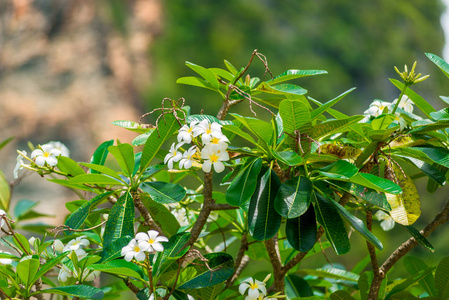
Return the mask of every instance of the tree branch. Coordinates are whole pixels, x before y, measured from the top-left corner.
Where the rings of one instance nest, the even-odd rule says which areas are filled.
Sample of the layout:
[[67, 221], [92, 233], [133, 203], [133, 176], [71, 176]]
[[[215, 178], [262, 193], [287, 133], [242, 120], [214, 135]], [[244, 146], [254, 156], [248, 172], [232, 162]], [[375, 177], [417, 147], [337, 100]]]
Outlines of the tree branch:
[[[381, 278], [384, 278], [386, 274], [396, 262], [406, 254], [419, 243], [412, 237], [405, 242], [394, 251], [382, 265], [380, 268], [380, 274]], [[439, 226], [443, 224], [448, 221], [449, 211], [449, 200], [447, 200], [445, 205], [442, 211], [436, 215], [434, 219], [419, 232], [425, 237], [427, 237], [431, 233]]]
[[159, 225], [154, 222], [150, 214], [144, 205], [137, 191], [131, 191], [131, 194], [134, 201], [134, 205], [137, 209], [145, 221], [141, 224], [144, 226], [148, 226], [150, 229], [155, 230], [161, 233], [163, 232]]
[[[366, 241], [367, 246], [370, 258], [373, 271], [373, 278], [368, 297], [370, 299], [377, 299], [378, 297], [379, 289], [382, 279], [380, 276], [379, 271], [379, 267], [377, 257], [376, 255], [374, 246], [368, 241]], [[367, 228], [371, 233], [372, 229], [372, 212], [370, 208], [366, 208], [366, 222]]]
[[[237, 274], [240, 269], [243, 262], [243, 258], [245, 257], [245, 252], [248, 248], [247, 233], [243, 233], [241, 240], [241, 244], [235, 260], [235, 270], [233, 274], [228, 280], [226, 284], [226, 288], [230, 287], [237, 278], [239, 274]], [[250, 257], [246, 256], [248, 261], [249, 263], [249, 258]]]
[[276, 291], [280, 292], [284, 292], [284, 277], [286, 273], [284, 272], [281, 260], [278, 243], [277, 235], [270, 239], [265, 241], [265, 246], [271, 263], [273, 267], [273, 273], [275, 281], [275, 285]]

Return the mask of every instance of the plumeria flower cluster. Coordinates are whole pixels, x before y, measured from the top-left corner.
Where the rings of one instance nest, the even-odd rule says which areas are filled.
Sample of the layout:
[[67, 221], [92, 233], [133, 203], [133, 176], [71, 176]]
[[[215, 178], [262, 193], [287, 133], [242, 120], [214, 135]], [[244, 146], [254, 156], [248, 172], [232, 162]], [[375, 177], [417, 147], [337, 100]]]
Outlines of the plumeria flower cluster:
[[[178, 131], [177, 142], [172, 144], [168, 154], [165, 157], [164, 162], [170, 170], [174, 168], [174, 163], [179, 162], [179, 169], [188, 169], [192, 167], [192, 165], [198, 165], [200, 157], [203, 161], [201, 169], [205, 172], [210, 172], [214, 168], [215, 172], [220, 173], [225, 169], [223, 162], [229, 160], [229, 156], [226, 150], [228, 146], [229, 140], [221, 131], [222, 126], [216, 122], [211, 122], [205, 119], [200, 122], [196, 121], [191, 122], [189, 125], [185, 125]], [[197, 142], [182, 154], [179, 150], [182, 145], [192, 143], [192, 142]]]
[[[88, 255], [83, 248], [90, 245], [89, 239], [88, 241], [85, 236], [81, 236], [71, 240], [65, 245], [59, 240], [54, 240], [52, 248], [56, 251], [61, 252], [65, 252], [69, 251], [68, 256], [70, 258], [73, 252], [76, 256], [79, 261]], [[73, 271], [65, 265], [63, 263], [61, 269], [58, 275], [58, 281], [65, 282], [71, 277], [79, 278], [79, 272], [75, 268]], [[82, 281], [92, 281], [100, 275], [100, 271], [95, 271], [84, 269], [81, 277]]]
[[69, 157], [70, 153], [67, 147], [63, 143], [56, 141], [52, 141], [40, 146], [36, 149], [32, 151], [30, 159], [27, 155], [26, 151], [18, 151], [17, 163], [14, 169], [14, 178], [18, 178], [18, 171], [25, 168], [36, 171], [31, 165], [24, 162], [24, 159], [28, 160], [32, 165], [33, 163], [39, 167], [45, 167], [43, 166], [53, 167], [57, 165], [59, 156], [64, 156]]
[[245, 300], [249, 300], [268, 299], [266, 296], [267, 294], [266, 286], [266, 282], [268, 281], [272, 274], [268, 274], [264, 280], [260, 281], [251, 277], [247, 278], [248, 279], [243, 280], [239, 286], [239, 290], [240, 294], [245, 295], [247, 291], [248, 292], [247, 297], [246, 295]]
[[121, 255], [124, 256], [125, 260], [129, 262], [134, 259], [137, 261], [144, 261], [146, 258], [146, 253], [163, 252], [164, 248], [161, 242], [167, 242], [168, 238], [164, 236], [159, 236], [159, 231], [151, 230], [145, 233], [141, 232], [137, 233], [134, 239], [131, 240], [127, 246], [123, 247], [121, 251]]
[[[367, 122], [373, 118], [377, 117], [383, 113], [392, 113], [396, 106], [405, 112], [411, 114], [413, 113], [414, 106], [413, 105], [414, 103], [405, 95], [401, 97], [398, 105], [398, 99], [396, 99], [392, 102], [388, 102], [380, 100], [376, 100], [371, 103], [369, 107], [364, 113], [365, 118], [360, 121], [362, 122]], [[405, 128], [407, 124], [405, 120], [398, 111], [394, 113], [395, 122], [400, 125], [401, 131]]]

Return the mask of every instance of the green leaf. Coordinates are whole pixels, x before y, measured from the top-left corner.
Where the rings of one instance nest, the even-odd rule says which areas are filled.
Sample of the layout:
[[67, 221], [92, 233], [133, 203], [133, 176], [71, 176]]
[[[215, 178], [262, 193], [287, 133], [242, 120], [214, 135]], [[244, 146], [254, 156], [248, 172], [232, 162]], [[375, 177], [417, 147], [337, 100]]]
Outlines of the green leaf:
[[319, 173], [324, 176], [331, 179], [340, 180], [347, 180], [352, 177], [358, 173], [358, 168], [352, 164], [345, 160], [339, 160], [325, 167], [318, 170]]
[[165, 114], [165, 123], [162, 119], [158, 124], [158, 130], [154, 130], [148, 138], [145, 144], [142, 154], [141, 160], [140, 171], [143, 172], [149, 165], [160, 149], [163, 144], [175, 131], [179, 129], [179, 125], [175, 117], [171, 114]]
[[425, 53], [428, 58], [436, 65], [437, 65], [446, 76], [449, 77], [449, 64], [444, 60], [438, 56], [434, 54], [430, 53]]
[[38, 271], [40, 264], [39, 259], [31, 256], [22, 259], [18, 264], [16, 268], [18, 276], [23, 283], [26, 287], [28, 289], [34, 283], [33, 279]]
[[[371, 233], [366, 226], [363, 221], [354, 216], [350, 213], [342, 206], [337, 202], [332, 200], [333, 199], [326, 199], [339, 213], [341, 217], [342, 217], [357, 231], [366, 239], [373, 245], [380, 250], [384, 249], [382, 244], [378, 239], [378, 238]], [[324, 196], [323, 199], [324, 201]]]
[[90, 192], [94, 192], [93, 188], [84, 185], [80, 183], [81, 184], [76, 184], [72, 183], [68, 180], [62, 179], [47, 179], [47, 181], [54, 183], [59, 184], [66, 187], [73, 189], [77, 189], [86, 191]]
[[152, 133], [154, 130], [155, 132], [155, 128], [152, 128], [151, 130], [136, 137], [136, 139], [135, 137], [131, 143], [132, 145], [138, 147], [136, 146], [140, 146], [144, 144], [145, 144], [148, 138]]
[[147, 132], [151, 130], [153, 130], [153, 128], [150, 128], [144, 124], [139, 124], [138, 122], [122, 120], [115, 120], [117, 121], [113, 121], [112, 124], [129, 130], [134, 132], [142, 134]]
[[130, 144], [123, 143], [116, 146], [110, 146], [108, 149], [110, 153], [114, 156], [123, 172], [128, 176], [131, 176], [133, 173], [135, 161], [134, 153], [133, 148]]
[[203, 288], [215, 285], [225, 281], [233, 274], [234, 270], [234, 262], [232, 256], [226, 253], [210, 253], [203, 256], [208, 260], [208, 268], [203, 261], [195, 260], [194, 263], [183, 269], [187, 272], [192, 272], [191, 268], [195, 269], [196, 273], [194, 277], [183, 283], [177, 289], [196, 289]]
[[437, 293], [438, 297], [442, 298], [443, 299], [448, 299], [449, 297], [449, 257], [445, 257], [439, 263], [435, 272], [435, 286]]
[[306, 280], [305, 280], [300, 276], [296, 274], [288, 274], [284, 277], [285, 287], [285, 293], [288, 298], [301, 297], [306, 297], [313, 296], [313, 292]]
[[257, 179], [262, 167], [262, 158], [258, 158], [254, 160], [249, 162], [237, 175], [233, 180], [228, 188], [225, 193], [226, 197], [226, 201], [230, 204], [234, 206], [240, 206], [249, 200], [253, 194], [256, 188], [257, 183]]
[[30, 247], [29, 243], [26, 237], [21, 234], [16, 232], [13, 238], [14, 243], [23, 253], [28, 254], [32, 253]]
[[391, 181], [371, 174], [363, 173], [358, 173], [349, 179], [350, 181], [357, 184], [382, 192], [394, 194], [401, 194], [402, 192], [401, 187]]
[[267, 240], [274, 236], [278, 231], [282, 217], [275, 211], [274, 204], [275, 198], [280, 186], [280, 181], [278, 177], [272, 169], [266, 169], [259, 174], [258, 181], [255, 192], [251, 198], [248, 211], [248, 221], [249, 233], [257, 240]]
[[[410, 277], [398, 284], [394, 286], [388, 294], [387, 293], [386, 299], [392, 299], [394, 297], [390, 298], [390, 297], [396, 293], [403, 291], [423, 278], [432, 273], [435, 268], [435, 267], [432, 266], [419, 271], [419, 272], [415, 273]], [[402, 299], [404, 298], [394, 298], [394, 299]], [[438, 286], [437, 289], [438, 291]]]
[[312, 249], [316, 242], [317, 238], [317, 231], [315, 211], [314, 210], [313, 205], [310, 205], [307, 211], [299, 217], [292, 219], [287, 219], [285, 230], [287, 239], [289, 243], [294, 249], [302, 252], [306, 252]]
[[323, 104], [316, 109], [314, 110], [310, 113], [311, 117], [311, 120], [313, 120], [328, 110], [328, 108], [329, 108], [337, 103], [347, 95], [351, 92], [357, 88], [351, 88], [343, 93], [337, 97]]
[[187, 77], [182, 77], [177, 79], [176, 83], [181, 84], [189, 85], [209, 89], [215, 91], [218, 89], [216, 88], [206, 80], [197, 77], [189, 76]]
[[103, 247], [107, 247], [115, 241], [124, 236], [134, 236], [134, 204], [133, 199], [130, 193], [126, 192], [121, 196], [111, 209], [108, 220], [106, 223], [105, 232], [103, 238]]
[[93, 264], [88, 266], [87, 269], [92, 270], [96, 270], [107, 273], [112, 274], [137, 278], [143, 278], [142, 272], [138, 266], [131, 262], [123, 260], [115, 260], [100, 264]]
[[302, 157], [295, 152], [290, 150], [286, 151], [279, 152], [275, 151], [272, 151], [273, 156], [279, 161], [289, 166], [295, 166], [299, 165], [303, 163], [303, 161]]
[[435, 122], [426, 122], [421, 120], [419, 121], [413, 122], [411, 125], [413, 129], [409, 131], [409, 133], [420, 134], [422, 134], [428, 132], [440, 130], [445, 129], [449, 127], [449, 120], [439, 120]]
[[[69, 216], [66, 220], [64, 224], [70, 228], [75, 229], [79, 229], [82, 225], [89, 215], [89, 214], [93, 207], [94, 207], [105, 198], [113, 194], [113, 190], [96, 196], [89, 201], [85, 203], [74, 212], [71, 214]], [[69, 231], [66, 235], [70, 235], [74, 232]]]
[[32, 296], [38, 294], [48, 293], [51, 294], [57, 294], [66, 296], [70, 296], [83, 298], [96, 299], [102, 299], [104, 296], [104, 292], [100, 289], [95, 287], [84, 285], [75, 285], [71, 286], [63, 286], [54, 288], [50, 288], [38, 291], [29, 295]]
[[[432, 165], [425, 162], [421, 160], [411, 157], [400, 157], [402, 158], [407, 162], [415, 166], [431, 179], [436, 182], [441, 186], [445, 184], [446, 183], [446, 179], [445, 174], [447, 172], [447, 168], [443, 166], [435, 164]], [[443, 172], [440, 170], [442, 168]]]
[[240, 122], [257, 137], [262, 140], [267, 144], [270, 145], [273, 139], [274, 135], [274, 133], [271, 124], [267, 122], [254, 118], [247, 117], [243, 117], [237, 114], [232, 113], [230, 114]]
[[6, 146], [8, 144], [14, 139], [14, 137], [10, 137], [6, 139], [1, 142], [0, 143], [0, 150]]
[[305, 213], [308, 208], [310, 204], [310, 196], [313, 188], [312, 183], [307, 177], [299, 176], [288, 180], [281, 185], [278, 193], [275, 199], [274, 206], [277, 212], [282, 216], [288, 219], [296, 218], [300, 216]]
[[9, 183], [1, 170], [0, 171], [0, 208], [6, 211], [8, 211], [11, 195], [10, 187]]
[[281, 74], [267, 81], [270, 85], [272, 85], [291, 80], [303, 77], [310, 76], [325, 74], [329, 73], [328, 72], [324, 70], [298, 70], [290, 69], [292, 70], [288, 70]]
[[266, 93], [275, 94], [279, 94], [283, 95], [288, 94], [301, 95], [305, 95], [307, 92], [307, 90], [299, 86], [292, 84], [283, 84], [273, 85], [266, 82], [262, 82], [257, 88], [257, 91], [261, 91]]
[[375, 130], [384, 130], [388, 128], [393, 122], [395, 119], [395, 117], [393, 115], [389, 114], [384, 114], [386, 115], [381, 115], [377, 117], [373, 120], [371, 121], [371, 125], [374, 131]]
[[279, 105], [279, 113], [282, 119], [283, 125], [283, 130], [289, 134], [293, 134], [295, 130], [299, 129], [304, 124], [310, 123], [311, 119], [311, 115], [308, 107], [303, 102], [296, 100], [284, 99]]
[[59, 155], [57, 167], [63, 172], [68, 174], [68, 176], [75, 176], [85, 174], [85, 172], [78, 164], [78, 163], [68, 157], [66, 157], [61, 155], [60, 157]]
[[344, 224], [339, 213], [333, 205], [329, 203], [327, 199], [316, 193], [313, 193], [312, 199], [315, 198], [313, 202], [318, 223], [323, 227], [326, 233], [326, 236], [329, 241], [337, 254], [340, 255], [346, 253], [350, 250], [350, 245], [347, 232]]
[[89, 168], [97, 173], [102, 173], [110, 176], [117, 179], [122, 180], [119, 174], [113, 170], [107, 167], [100, 165], [93, 164], [87, 163], [80, 163], [80, 164]]
[[351, 272], [335, 268], [319, 268], [315, 269], [299, 269], [298, 273], [310, 275], [319, 277], [324, 278], [340, 280], [356, 282], [359, 280], [359, 275]]
[[259, 147], [260, 147], [252, 137], [252, 136], [247, 133], [243, 131], [238, 127], [234, 125], [227, 125], [223, 126], [222, 130], [228, 137], [227, 131], [231, 133], [239, 136], [256, 146]]
[[347, 182], [335, 181], [326, 181], [344, 191], [348, 192], [354, 196], [364, 200], [364, 201], [368, 202], [373, 205], [377, 206], [387, 211], [391, 211], [391, 207], [386, 198], [385, 193], [380, 193], [373, 189], [368, 188], [357, 184]]
[[[109, 140], [102, 143], [95, 151], [90, 161], [90, 163], [98, 165], [104, 165], [105, 162], [108, 154], [109, 153], [108, 148], [109, 146], [113, 145], [114, 141], [113, 140]], [[90, 173], [98, 173], [98, 172], [94, 170], [90, 170]]]
[[100, 255], [102, 259], [101, 258], [100, 262], [105, 262], [122, 256], [121, 253], [122, 248], [128, 245], [132, 238], [131, 236], [123, 236], [113, 242], [107, 246], [103, 248], [103, 249]]
[[330, 295], [330, 299], [333, 300], [355, 300], [347, 291], [341, 290], [337, 290], [339, 291], [336, 291]]
[[123, 185], [124, 183], [118, 180], [105, 175], [99, 174], [82, 174], [84, 175], [79, 175], [72, 178], [69, 181], [70, 184], [89, 184], [108, 185]]
[[185, 197], [186, 193], [185, 189], [181, 185], [159, 181], [154, 181], [152, 182], [145, 182], [141, 183], [140, 188], [145, 192], [149, 194], [153, 200], [159, 203], [166, 204], [171, 203], [175, 203], [179, 202]]
[[224, 59], [224, 63], [226, 67], [230, 72], [232, 74], [235, 76], [238, 72], [237, 70], [229, 61], [225, 60]]
[[[410, 275], [413, 275], [424, 269], [428, 268], [428, 266], [424, 261], [419, 258], [411, 256], [405, 256], [403, 260], [405, 268]], [[420, 286], [426, 291], [429, 296], [436, 296], [435, 280], [433, 274], [431, 273], [423, 277], [419, 282]]]
[[235, 78], [235, 76], [231, 73], [223, 69], [217, 68], [210, 68], [208, 69], [217, 75], [225, 79], [230, 82], [234, 82], [233, 81]]
[[162, 229], [164, 236], [170, 237], [176, 234], [180, 226], [178, 221], [172, 213], [162, 204], [158, 203], [154, 201], [149, 197], [144, 194], [140, 194], [141, 199], [153, 219]]
[[411, 236], [415, 238], [416, 241], [429, 251], [433, 253], [435, 250], [434, 248], [426, 238], [415, 228], [413, 226], [409, 225], [410, 226], [403, 226], [411, 235]]
[[191, 123], [195, 121], [198, 122], [200, 122], [204, 120], [208, 120], [211, 123], [215, 122], [221, 125], [233, 125], [235, 124], [231, 121], [225, 120], [221, 120], [213, 116], [209, 115], [201, 115], [195, 114], [197, 115], [190, 115], [186, 117], [186, 121], [187, 123]]
[[[405, 92], [405, 96], [406, 94], [418, 108], [429, 118], [431, 118], [430, 113], [436, 111], [433, 107], [432, 105], [431, 105], [423, 98], [408, 87]], [[390, 79], [390, 80], [398, 89], [402, 91], [404, 86], [404, 84], [403, 83], [399, 81], [394, 79]]]
[[343, 132], [351, 129], [351, 125], [360, 121], [364, 116], [351, 116], [353, 117], [344, 118], [336, 120], [333, 120], [317, 124], [317, 125], [312, 127], [313, 131], [312, 136], [314, 139], [318, 139], [324, 136], [330, 135], [339, 132]]
[[34, 277], [31, 282], [35, 282], [35, 281], [43, 276], [55, 266], [63, 259], [67, 257], [68, 252], [64, 252], [48, 261], [44, 264], [34, 276]]
[[194, 64], [190, 62], [186, 62], [186, 66], [187, 66], [204, 78], [210, 85], [210, 86], [216, 90], [220, 89], [219, 88], [219, 83], [217, 78], [213, 72], [201, 66]]
[[169, 267], [186, 253], [189, 249], [189, 247], [184, 247], [191, 237], [190, 233], [180, 233], [170, 237], [168, 242], [164, 243], [164, 251], [157, 253], [156, 260], [153, 267], [154, 276], [158, 277], [166, 271]]

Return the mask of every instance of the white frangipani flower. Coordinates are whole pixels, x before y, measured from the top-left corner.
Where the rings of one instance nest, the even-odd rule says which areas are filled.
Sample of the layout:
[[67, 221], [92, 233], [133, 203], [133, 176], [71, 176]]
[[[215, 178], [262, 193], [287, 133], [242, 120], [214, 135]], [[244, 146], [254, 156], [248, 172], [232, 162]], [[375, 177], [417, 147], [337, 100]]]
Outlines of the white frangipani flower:
[[216, 122], [211, 123], [207, 120], [206, 119], [201, 121], [198, 125], [196, 125], [193, 131], [193, 136], [195, 137], [201, 135], [201, 137], [203, 145], [208, 145], [213, 137], [219, 138], [222, 138], [223, 134], [222, 135], [221, 128], [222, 126]]
[[260, 295], [261, 296], [265, 296], [267, 293], [265, 282], [261, 282], [250, 277], [242, 281], [242, 282], [239, 286], [239, 290], [240, 294], [244, 295], [246, 292], [247, 289], [248, 291], [248, 296], [244, 299], [258, 299]]
[[[99, 277], [101, 272], [98, 270], [94, 270], [84, 269], [82, 276], [83, 281], [92, 281], [97, 278]], [[76, 276], [78, 275], [76, 274], [75, 274]]]
[[149, 300], [154, 300], [155, 298], [154, 293], [152, 293], [148, 299]]
[[68, 157], [70, 156], [70, 152], [68, 148], [62, 143], [58, 141], [50, 141], [50, 142], [44, 145], [45, 146], [47, 145], [52, 147], [52, 148], [60, 151], [60, 155], [63, 156]]
[[135, 237], [138, 242], [139, 246], [147, 249], [144, 251], [153, 252], [161, 252], [165, 249], [161, 243], [162, 242], [168, 242], [168, 238], [164, 236], [158, 236], [159, 232], [155, 230], [151, 230], [146, 233], [141, 232], [137, 233], [136, 237]]
[[202, 149], [201, 154], [201, 158], [205, 160], [202, 166], [202, 170], [207, 173], [211, 171], [213, 165], [215, 171], [218, 173], [222, 172], [225, 168], [223, 161], [229, 160], [229, 156], [225, 149], [224, 150], [222, 145], [214, 144], [208, 144]]
[[61, 156], [61, 151], [52, 147], [52, 146], [47, 144], [42, 146], [41, 145], [41, 149], [37, 149], [32, 152], [31, 154], [31, 158], [34, 159], [35, 163], [39, 166], [43, 167], [46, 164], [50, 166], [56, 166], [58, 162], [57, 157]]
[[5, 222], [4, 218], [7, 217], [7, 213], [4, 210], [0, 209], [0, 220], [1, 218], [0, 224], [0, 228], [4, 226], [3, 225], [5, 224]]
[[164, 159], [164, 163], [167, 164], [169, 170], [172, 170], [173, 168], [173, 163], [176, 162], [180, 161], [182, 157], [182, 153], [177, 149], [184, 143], [178, 143], [177, 146], [174, 142], [171, 146], [171, 147], [168, 154], [166, 155]]
[[62, 267], [58, 275], [58, 280], [62, 282], [66, 282], [68, 279], [69, 278], [73, 276], [73, 273], [69, 268], [64, 265], [62, 265]]
[[80, 236], [82, 237], [78, 237], [72, 240], [64, 247], [63, 251], [75, 251], [79, 249], [84, 246], [88, 246], [90, 244], [89, 240], [86, 239], [85, 236]]
[[14, 178], [16, 179], [19, 177], [18, 172], [18, 171], [23, 169], [25, 165], [26, 166], [29, 166], [24, 163], [24, 158], [27, 158], [27, 152], [25, 151], [16, 151], [20, 154], [17, 157], [17, 162], [14, 169], [13, 174]]
[[192, 143], [193, 133], [195, 127], [198, 123], [198, 121], [194, 121], [189, 124], [191, 125], [183, 125], [181, 129], [178, 132], [178, 134], [177, 139], [179, 143], [183, 142], [184, 143]]
[[400, 130], [403, 130], [407, 125], [407, 124], [406, 120], [402, 117], [400, 113], [396, 112], [395, 111], [394, 118], [394, 122], [398, 124], [399, 124], [400, 128]]
[[395, 222], [388, 213], [386, 213], [383, 211], [379, 210], [374, 216], [378, 221], [381, 221], [380, 225], [381, 227], [384, 231], [388, 231], [394, 228]]
[[372, 116], [376, 117], [382, 114], [385, 109], [386, 108], [390, 108], [391, 104], [390, 102], [387, 102], [379, 100], [376, 100], [372, 102], [369, 107], [364, 113], [366, 115]]
[[59, 240], [54, 240], [52, 247], [55, 251], [62, 252], [64, 251], [64, 244]]
[[183, 153], [182, 158], [179, 162], [179, 168], [181, 169], [183, 168], [188, 169], [192, 166], [193, 156], [196, 154], [197, 150], [196, 146], [193, 146]]
[[[412, 100], [408, 97], [405, 95], [403, 95], [398, 105], [398, 107], [408, 113], [412, 113], [413, 112], [414, 104]], [[399, 99], [395, 99], [392, 104], [392, 106], [393, 108], [396, 104], [398, 100]]]
[[146, 257], [145, 251], [149, 248], [147, 246], [145, 249], [145, 245], [140, 246], [140, 244], [135, 240], [137, 239], [132, 239], [127, 246], [123, 247], [121, 251], [121, 255], [124, 256], [124, 259], [129, 262], [134, 258], [138, 261], [144, 261]]

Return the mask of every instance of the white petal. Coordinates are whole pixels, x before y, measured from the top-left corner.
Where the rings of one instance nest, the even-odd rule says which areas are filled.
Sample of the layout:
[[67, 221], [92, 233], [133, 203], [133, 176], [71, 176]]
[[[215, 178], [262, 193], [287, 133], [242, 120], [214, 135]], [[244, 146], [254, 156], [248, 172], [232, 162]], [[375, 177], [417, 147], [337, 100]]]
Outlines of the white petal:
[[37, 156], [41, 156], [45, 153], [40, 149], [38, 149], [34, 150], [31, 154], [31, 158], [33, 158]]
[[132, 252], [127, 252], [126, 254], [125, 252], [124, 259], [129, 262], [133, 259], [134, 255], [134, 253]]
[[148, 241], [149, 239], [149, 238], [148, 234], [143, 232], [140, 232], [136, 234], [135, 239], [138, 241], [145, 240], [143, 241]]
[[212, 165], [210, 160], [208, 160], [204, 162], [202, 166], [202, 170], [207, 173], [211, 171], [211, 169]]
[[144, 261], [146, 257], [146, 256], [145, 252], [142, 251], [138, 252], [135, 256], [136, 260], [139, 261]]
[[46, 163], [50, 166], [56, 166], [58, 162], [58, 161], [55, 157], [51, 156], [50, 156], [45, 159]]
[[250, 285], [248, 283], [242, 282], [239, 286], [239, 290], [240, 294], [243, 294], [241, 295], [245, 294], [245, 292], [249, 287]]
[[160, 236], [156, 237], [155, 241], [158, 242], [168, 242], [169, 240], [167, 237], [163, 236]]
[[258, 298], [260, 293], [258, 289], [253, 289], [249, 288], [248, 291], [248, 296], [255, 299]]
[[35, 159], [35, 163], [39, 166], [43, 167], [45, 164], [46, 160], [44, 156], [37, 156]]
[[224, 171], [225, 167], [223, 163], [220, 161], [218, 161], [213, 164], [214, 166], [214, 170], [218, 173], [222, 173], [220, 172]]
[[152, 245], [153, 249], [158, 252], [160, 252], [164, 251], [164, 247], [158, 242], [154, 242]]

